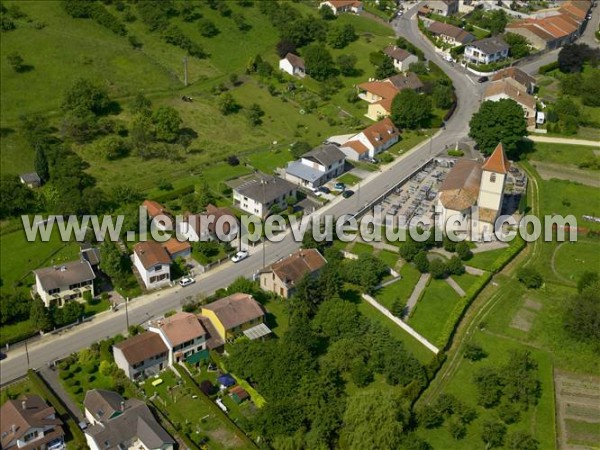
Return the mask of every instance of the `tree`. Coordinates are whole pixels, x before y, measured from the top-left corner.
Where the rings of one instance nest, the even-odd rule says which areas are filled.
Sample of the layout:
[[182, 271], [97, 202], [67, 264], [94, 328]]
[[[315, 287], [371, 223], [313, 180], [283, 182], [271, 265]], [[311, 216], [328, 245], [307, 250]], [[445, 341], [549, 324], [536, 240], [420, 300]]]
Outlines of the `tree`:
[[600, 348], [600, 327], [597, 326], [600, 321], [600, 282], [596, 281], [586, 286], [583, 286], [581, 291], [570, 299], [564, 317], [564, 325], [566, 330], [572, 337], [578, 340], [592, 343], [596, 348]]
[[469, 343], [465, 345], [465, 349], [463, 357], [472, 361], [478, 361], [487, 357], [487, 354], [480, 345], [473, 343]]
[[355, 68], [357, 61], [357, 56], [350, 54], [342, 54], [337, 57], [337, 64], [341, 74], [345, 76], [352, 76], [356, 74], [356, 68]]
[[525, 37], [515, 33], [508, 32], [504, 36], [504, 40], [509, 46], [510, 57], [511, 56], [516, 59], [519, 59], [527, 56], [531, 53], [530, 48], [530, 43]]
[[100, 152], [104, 158], [110, 161], [118, 159], [126, 156], [129, 154], [130, 148], [129, 143], [123, 138], [119, 136], [111, 135], [107, 136], [100, 141], [98, 145]]
[[447, 272], [452, 275], [460, 275], [464, 273], [465, 273], [465, 268], [459, 256], [455, 255], [447, 262], [446, 267]]
[[228, 115], [237, 112], [240, 108], [240, 106], [229, 92], [225, 92], [220, 95], [218, 99], [218, 105], [220, 112], [224, 115]]
[[147, 116], [151, 116], [151, 108], [152, 104], [150, 100], [142, 93], [138, 92], [135, 96], [131, 104], [131, 109], [134, 114], [142, 114]]
[[5, 175], [0, 176], [0, 217], [2, 219], [24, 213], [34, 212], [37, 208], [38, 204], [33, 191], [22, 184], [17, 176]]
[[439, 279], [446, 278], [448, 275], [446, 264], [439, 258], [434, 258], [429, 264], [429, 271], [431, 275], [435, 279]]
[[503, 384], [503, 380], [498, 374], [496, 370], [490, 367], [484, 367], [474, 374], [473, 381], [477, 388], [478, 394], [478, 404], [487, 408], [496, 406], [499, 402], [502, 395]]
[[419, 411], [417, 415], [419, 423], [425, 427], [429, 429], [433, 428], [437, 428], [443, 424], [444, 418], [440, 410], [434, 405], [426, 405]]
[[231, 17], [236, 26], [240, 31], [244, 32], [249, 31], [252, 27], [247, 21], [244, 15], [243, 15], [239, 13], [234, 13]]
[[319, 9], [319, 11], [320, 15], [323, 20], [333, 20], [337, 17], [331, 8], [327, 5], [322, 5]]
[[9, 53], [6, 57], [7, 60], [9, 64], [14, 71], [18, 73], [22, 71], [23, 71], [24, 67], [25, 67], [24, 62], [24, 60], [18, 52], [14, 51]]
[[391, 58], [387, 55], [383, 55], [381, 62], [376, 68], [375, 74], [375, 78], [379, 79], [379, 80], [387, 78], [397, 74], [397, 71]]
[[486, 445], [486, 448], [490, 448], [499, 447], [503, 445], [506, 432], [506, 428], [501, 422], [495, 421], [487, 421], [483, 423], [483, 428], [481, 434], [481, 438]]
[[467, 260], [471, 258], [472, 256], [472, 252], [469, 246], [465, 241], [461, 241], [461, 242], [456, 243], [455, 250], [457, 254], [461, 260]]
[[414, 263], [416, 268], [422, 273], [427, 273], [429, 270], [429, 262], [426, 251], [420, 251], [420, 252], [416, 254], [413, 260]]
[[434, 88], [432, 96], [434, 104], [438, 108], [443, 109], [447, 109], [451, 107], [453, 103], [454, 99], [454, 95], [452, 87], [444, 84], [437, 84]]
[[475, 140], [479, 149], [486, 155], [490, 155], [500, 141], [506, 150], [511, 151], [516, 150], [523, 137], [527, 135], [527, 122], [524, 116], [523, 109], [518, 103], [511, 99], [502, 99], [498, 101], [485, 101], [471, 119], [469, 136]]
[[350, 372], [351, 378], [355, 385], [360, 388], [365, 387], [370, 384], [373, 380], [373, 369], [363, 360], [357, 357], [351, 364]]
[[417, 129], [426, 125], [429, 120], [432, 113], [432, 106], [430, 98], [419, 94], [411, 89], [404, 89], [393, 98], [391, 112], [391, 118], [395, 125], [400, 128]]
[[519, 269], [517, 273], [517, 279], [522, 283], [529, 289], [537, 289], [541, 287], [543, 283], [543, 279], [540, 273], [536, 270], [530, 267], [524, 267]]
[[327, 42], [332, 48], [339, 49], [346, 47], [349, 44], [357, 39], [357, 36], [354, 27], [350, 24], [337, 24], [329, 27], [327, 37]]
[[160, 106], [152, 115], [152, 120], [154, 127], [155, 135], [157, 139], [168, 142], [174, 142], [177, 138], [179, 134], [180, 128], [183, 122], [177, 110], [169, 106]]
[[128, 257], [122, 254], [114, 243], [105, 240], [100, 247], [101, 260], [100, 267], [103, 272], [112, 279], [113, 283], [120, 284], [127, 276], [131, 263]]
[[96, 115], [105, 114], [110, 104], [110, 99], [106, 90], [100, 86], [87, 79], [78, 78], [65, 93], [63, 99], [61, 107], [64, 112], [85, 111], [89, 111]]
[[35, 151], [35, 155], [34, 166], [36, 172], [39, 176], [42, 182], [47, 182], [50, 176], [49, 171], [49, 165], [46, 156], [45, 151], [43, 146], [38, 146]]
[[201, 19], [198, 23], [200, 34], [204, 37], [213, 37], [219, 34], [219, 30], [215, 24], [211, 20], [207, 19]]
[[585, 63], [591, 61], [594, 65], [600, 58], [600, 51], [597, 49], [592, 49], [586, 44], [580, 44], [574, 43], [563, 46], [558, 56], [558, 65], [561, 72], [566, 73], [572, 73], [581, 72]]
[[291, 147], [291, 152], [294, 159], [298, 159], [303, 155], [312, 149], [312, 147], [308, 142], [304, 141], [296, 141]]
[[14, 294], [2, 294], [0, 297], [0, 324], [5, 325], [22, 321], [29, 318], [32, 300], [26, 296], [21, 292], [17, 292]]
[[315, 330], [332, 340], [337, 340], [346, 337], [355, 337], [361, 334], [364, 330], [364, 325], [363, 318], [360, 314], [356, 305], [352, 304], [347, 301], [338, 298], [326, 299], [321, 305], [320, 305], [314, 318], [312, 324]]
[[392, 397], [386, 393], [377, 390], [372, 392], [360, 391], [348, 398], [347, 405], [343, 418], [344, 426], [340, 434], [340, 447], [351, 450], [374, 449], [387, 449], [398, 448], [405, 423], [406, 414]]
[[588, 271], [584, 271], [580, 276], [577, 285], [578, 294], [582, 294], [583, 290], [592, 285], [600, 281], [600, 277], [598, 272]]
[[257, 126], [262, 124], [262, 118], [265, 114], [261, 107], [256, 102], [248, 108], [247, 112], [247, 116], [249, 121], [252, 126]]
[[405, 302], [400, 299], [396, 299], [392, 304], [392, 306], [390, 310], [395, 317], [401, 318], [403, 317], [405, 308]]
[[463, 439], [466, 435], [467, 429], [465, 425], [459, 418], [454, 417], [449, 420], [448, 426], [448, 430], [450, 434], [454, 439], [458, 440]]
[[33, 300], [31, 304], [31, 308], [29, 314], [30, 321], [36, 331], [46, 331], [52, 327], [52, 321], [48, 310], [45, 306], [43, 301], [37, 295]]
[[277, 43], [276, 48], [277, 53], [280, 58], [284, 58], [288, 53], [296, 54], [297, 50], [296, 45], [292, 42], [288, 40], [284, 39], [282, 39]]
[[321, 44], [314, 43], [309, 45], [305, 48], [303, 53], [307, 72], [310, 76], [318, 81], [323, 81], [333, 76], [336, 71], [333, 58], [328, 50]]
[[516, 431], [509, 434], [506, 441], [506, 448], [509, 450], [537, 450], [539, 447], [539, 442], [528, 433], [523, 431]]

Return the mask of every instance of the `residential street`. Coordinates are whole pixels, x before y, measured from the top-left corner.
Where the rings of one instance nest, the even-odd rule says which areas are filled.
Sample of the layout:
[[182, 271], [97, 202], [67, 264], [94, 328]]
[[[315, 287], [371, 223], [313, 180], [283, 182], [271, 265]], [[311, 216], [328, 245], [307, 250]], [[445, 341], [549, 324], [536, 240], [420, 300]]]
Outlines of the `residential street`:
[[[430, 158], [443, 151], [446, 146], [453, 146], [467, 135], [469, 119], [479, 107], [483, 86], [477, 83], [475, 76], [465, 74], [465, 70], [458, 65], [446, 62], [435, 52], [431, 44], [419, 34], [415, 15], [418, 4], [392, 23], [397, 34], [405, 37], [424, 51], [425, 55], [443, 69], [453, 81], [458, 99], [458, 106], [453, 116], [447, 123], [445, 129], [441, 130], [431, 139], [426, 141], [399, 158], [381, 172], [374, 172], [354, 188], [355, 194], [346, 200], [340, 196], [324, 208], [318, 211], [318, 215], [329, 214], [339, 217], [344, 214], [353, 214], [366, 204], [371, 202], [417, 169]], [[263, 267], [263, 258], [267, 265], [295, 251], [299, 246], [288, 232], [281, 242], [266, 244], [264, 257], [261, 245], [252, 250], [249, 258], [237, 264], [227, 263], [197, 278], [195, 284], [184, 288], [174, 287], [134, 299], [129, 305], [129, 324], [141, 324], [170, 310], [176, 309], [193, 297], [200, 295], [209, 295], [219, 288], [225, 287], [239, 276], [250, 277]], [[97, 341], [126, 331], [127, 325], [124, 304], [115, 312], [105, 312], [88, 322], [57, 335], [47, 336], [28, 345], [29, 361], [28, 366], [24, 345], [7, 351], [7, 358], [0, 363], [1, 382], [6, 383], [25, 374], [28, 368], [40, 368], [55, 360], [86, 347]], [[557, 54], [553, 52], [544, 55], [540, 61], [529, 62], [525, 67], [537, 67], [553, 60]], [[594, 10], [595, 21], [598, 21], [598, 11]]]

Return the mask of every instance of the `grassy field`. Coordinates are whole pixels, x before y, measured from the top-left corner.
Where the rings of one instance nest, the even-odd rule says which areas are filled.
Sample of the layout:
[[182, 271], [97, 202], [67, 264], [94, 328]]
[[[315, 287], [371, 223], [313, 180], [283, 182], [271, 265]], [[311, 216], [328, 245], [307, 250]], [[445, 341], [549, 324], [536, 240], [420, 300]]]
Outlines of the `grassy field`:
[[407, 323], [431, 342], [435, 342], [456, 302], [459, 298], [458, 294], [451, 288], [445, 280], [438, 280], [432, 279], [426, 288], [423, 296], [419, 299]]
[[560, 144], [542, 143], [538, 142], [534, 144], [534, 151], [528, 154], [528, 159], [546, 162], [562, 164], [570, 164], [577, 165], [587, 160], [593, 159], [595, 155], [594, 151], [599, 149], [591, 147], [576, 145]]
[[452, 278], [465, 292], [477, 281], [478, 277], [479, 276], [468, 274], [469, 273], [465, 273], [459, 276], [453, 275], [452, 274]]
[[359, 242], [354, 242], [354, 244], [349, 249], [350, 252], [357, 255], [369, 255], [373, 254], [374, 248], [370, 245], [365, 243]]
[[338, 178], [337, 181], [343, 183], [347, 186], [352, 186], [356, 184], [362, 180], [357, 176], [350, 173], [346, 173]]
[[489, 270], [494, 261], [505, 252], [505, 249], [497, 249], [473, 254], [472, 258], [464, 262], [466, 265], [485, 270]]
[[399, 254], [388, 250], [381, 250], [376, 254], [377, 258], [381, 260], [389, 267], [393, 269], [397, 264], [399, 260]]
[[400, 271], [401, 279], [379, 290], [375, 295], [376, 300], [388, 309], [392, 308], [394, 302], [399, 301], [406, 303], [420, 277], [420, 272], [412, 265], [407, 263], [402, 266]]

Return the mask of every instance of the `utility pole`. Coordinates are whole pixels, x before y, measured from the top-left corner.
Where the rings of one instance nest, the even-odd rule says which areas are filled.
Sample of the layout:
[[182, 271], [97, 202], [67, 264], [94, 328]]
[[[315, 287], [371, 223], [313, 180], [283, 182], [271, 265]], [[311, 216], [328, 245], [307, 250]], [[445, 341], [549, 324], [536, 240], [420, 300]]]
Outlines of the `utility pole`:
[[188, 85], [188, 70], [187, 63], [188, 61], [187, 56], [185, 56], [183, 57], [184, 75], [184, 84], [186, 88]]
[[30, 365], [30, 360], [28, 351], [27, 340], [25, 340], [25, 348], [27, 363], [27, 367], [29, 371]]
[[127, 296], [125, 299], [125, 303], [126, 319], [127, 330], [129, 333], [129, 325], [128, 308], [128, 303], [129, 299]]
[[[266, 265], [266, 255], [265, 251], [266, 237], [266, 231], [264, 228], [264, 219], [263, 222], [263, 228], [262, 245], [262, 249], [263, 269], [265, 269]], [[265, 180], [261, 178], [262, 191], [263, 195], [262, 200], [263, 198], [263, 208], [266, 203], [265, 184]], [[266, 217], [266, 214], [263, 213], [263, 217]]]

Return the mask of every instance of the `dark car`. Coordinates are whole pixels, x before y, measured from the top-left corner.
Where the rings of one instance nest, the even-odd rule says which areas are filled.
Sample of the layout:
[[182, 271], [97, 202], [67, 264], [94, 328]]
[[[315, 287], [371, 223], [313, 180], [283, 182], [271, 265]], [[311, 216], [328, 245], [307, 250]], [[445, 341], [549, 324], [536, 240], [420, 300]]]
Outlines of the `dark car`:
[[0, 353], [0, 360], [4, 360], [7, 356], [5, 353], [1, 352]]
[[487, 76], [483, 76], [477, 79], [478, 83], [484, 83], [490, 80], [489, 79]]
[[342, 194], [342, 195], [344, 198], [348, 198], [352, 196], [354, 193], [354, 191], [350, 190], [345, 190]]
[[328, 194], [332, 193], [331, 192], [331, 191], [328, 187], [324, 186], [322, 186], [317, 189], [323, 193]]

